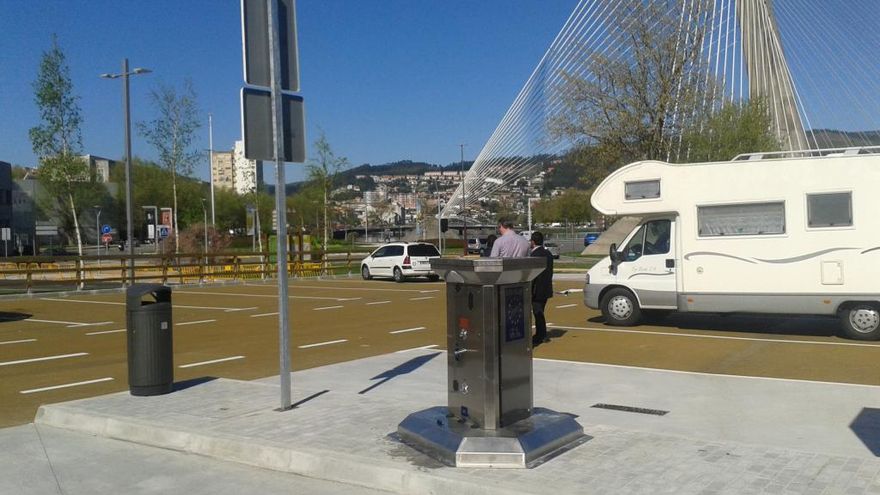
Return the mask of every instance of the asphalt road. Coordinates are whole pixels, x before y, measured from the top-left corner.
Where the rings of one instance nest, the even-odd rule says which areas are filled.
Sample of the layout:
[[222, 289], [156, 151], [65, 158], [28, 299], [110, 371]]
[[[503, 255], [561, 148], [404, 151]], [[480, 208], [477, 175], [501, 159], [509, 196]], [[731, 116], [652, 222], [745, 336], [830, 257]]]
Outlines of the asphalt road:
[[[880, 385], [880, 373], [877, 369], [880, 344], [844, 340], [836, 336], [837, 321], [819, 318], [676, 315], [629, 329], [605, 326], [596, 312], [583, 307], [581, 294], [554, 297], [547, 305], [551, 342], [537, 347], [535, 357], [684, 371]], [[39, 404], [89, 397], [127, 389], [126, 341], [123, 293], [92, 295], [71, 293], [65, 297], [51, 295], [0, 301], [0, 427], [30, 423]], [[445, 348], [445, 284], [416, 281], [401, 284], [377, 280], [294, 280], [290, 290], [291, 358], [295, 370], [428, 346]], [[272, 284], [253, 283], [243, 285], [174, 288], [174, 362], [176, 382], [207, 377], [253, 379], [278, 374], [277, 295]], [[556, 280], [555, 289], [581, 288], [580, 280]]]

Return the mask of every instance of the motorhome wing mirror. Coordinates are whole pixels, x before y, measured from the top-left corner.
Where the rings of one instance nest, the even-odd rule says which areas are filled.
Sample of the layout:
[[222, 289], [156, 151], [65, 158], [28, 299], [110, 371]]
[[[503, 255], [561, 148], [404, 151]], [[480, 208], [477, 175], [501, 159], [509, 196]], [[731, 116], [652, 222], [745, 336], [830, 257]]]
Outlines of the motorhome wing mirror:
[[617, 247], [616, 243], [612, 243], [609, 248], [609, 258], [614, 262], [618, 261], [618, 256]]

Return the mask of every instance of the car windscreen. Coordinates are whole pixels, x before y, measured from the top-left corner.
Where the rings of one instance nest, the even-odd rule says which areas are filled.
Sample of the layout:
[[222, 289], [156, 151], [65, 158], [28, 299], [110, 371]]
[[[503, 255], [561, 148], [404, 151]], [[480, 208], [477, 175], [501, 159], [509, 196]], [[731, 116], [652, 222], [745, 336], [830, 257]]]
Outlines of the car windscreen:
[[436, 248], [432, 245], [428, 244], [421, 244], [417, 245], [412, 245], [408, 247], [408, 254], [411, 256], [440, 256], [440, 254]]

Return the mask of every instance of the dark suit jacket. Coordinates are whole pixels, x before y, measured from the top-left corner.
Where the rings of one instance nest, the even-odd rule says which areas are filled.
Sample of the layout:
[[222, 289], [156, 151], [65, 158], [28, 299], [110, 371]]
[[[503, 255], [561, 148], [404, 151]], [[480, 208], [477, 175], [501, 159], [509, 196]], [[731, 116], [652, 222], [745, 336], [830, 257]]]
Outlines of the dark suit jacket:
[[531, 257], [542, 257], [546, 258], [547, 268], [532, 281], [532, 300], [545, 301], [553, 296], [552, 280], [553, 268], [553, 258], [551, 253], [542, 246], [540, 246], [532, 251], [530, 254]]

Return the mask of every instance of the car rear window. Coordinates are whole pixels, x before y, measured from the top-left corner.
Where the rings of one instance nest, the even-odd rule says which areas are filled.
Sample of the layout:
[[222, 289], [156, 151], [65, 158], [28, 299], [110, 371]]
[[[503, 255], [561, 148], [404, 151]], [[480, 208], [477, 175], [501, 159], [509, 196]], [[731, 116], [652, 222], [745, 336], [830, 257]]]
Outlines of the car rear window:
[[432, 245], [428, 244], [420, 244], [408, 246], [408, 251], [410, 256], [440, 256], [440, 254], [436, 248]]

